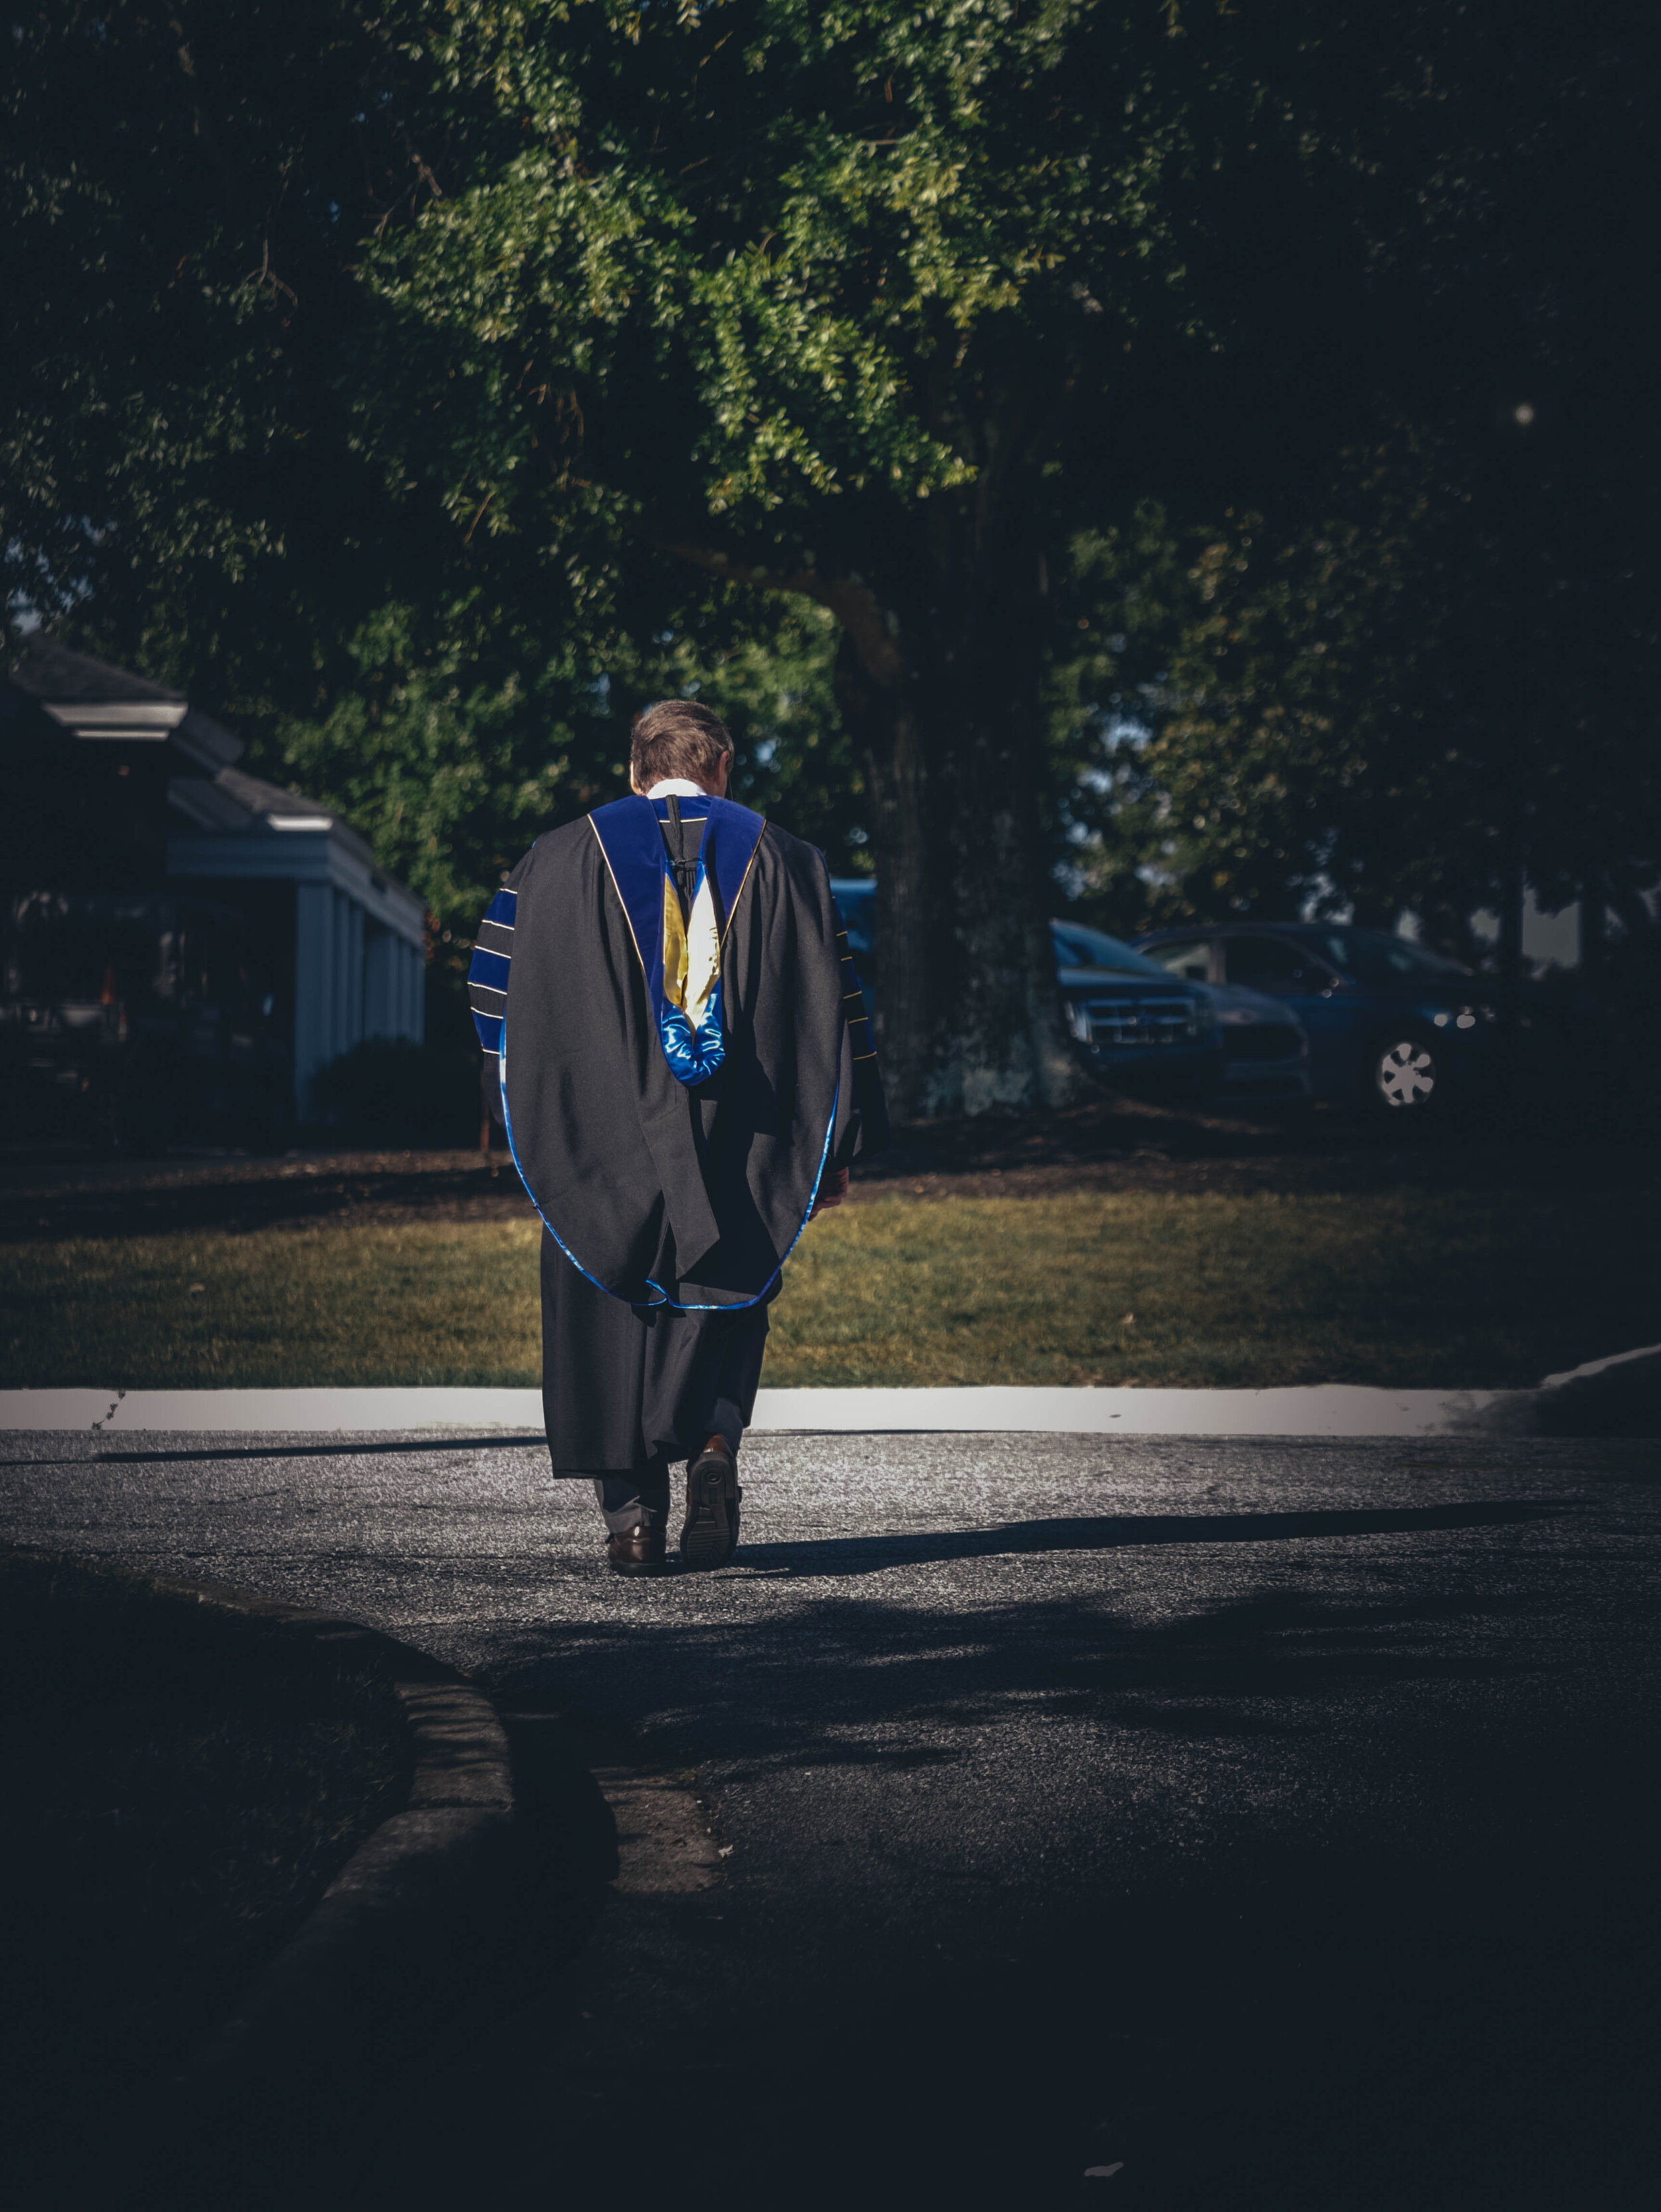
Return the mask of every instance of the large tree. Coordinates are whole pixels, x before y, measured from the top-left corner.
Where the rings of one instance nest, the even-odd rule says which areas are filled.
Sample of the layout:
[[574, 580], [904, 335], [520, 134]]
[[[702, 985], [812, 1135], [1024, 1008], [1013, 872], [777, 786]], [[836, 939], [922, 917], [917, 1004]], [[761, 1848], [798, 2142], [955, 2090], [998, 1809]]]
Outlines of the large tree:
[[838, 697], [864, 761], [879, 891], [884, 1044], [901, 1109], [983, 1109], [1065, 1097], [1076, 1079], [1060, 1031], [1044, 915], [1049, 895], [1039, 821], [1047, 574], [1083, 447], [1094, 448], [1137, 335], [1180, 327], [1184, 216], [1175, 203], [1210, 61], [1167, 11], [961, 0], [922, 14], [879, 5], [460, 9], [438, 38], [422, 19], [418, 64], [443, 70], [471, 102], [469, 139], [364, 258], [391, 377], [409, 347], [429, 349], [442, 405], [426, 419], [391, 413], [374, 430], [385, 467], [444, 471], [443, 495], [464, 526], [547, 544], [601, 523], [688, 568], [819, 602], [841, 626]]
[[260, 596], [270, 653], [355, 635], [468, 556], [542, 582], [550, 629], [583, 622], [621, 571], [731, 581], [815, 600], [840, 625], [843, 711], [864, 757], [872, 850], [882, 878], [885, 1030], [901, 1107], [991, 1106], [1064, 1095], [1072, 1076], [1056, 1016], [1038, 808], [1047, 574], [1137, 344], [1157, 345], [1192, 320], [1180, 287], [1195, 113], [1233, 67], [1227, 15], [982, 0], [909, 14], [879, 4], [622, 7], [530, 0], [278, 5], [183, 0], [165, 16], [119, 3], [21, 14], [9, 143], [13, 278], [26, 252], [52, 281], [23, 285], [9, 357], [27, 367], [10, 455], [7, 532], [38, 595], [144, 589], [158, 569], [199, 638], [233, 628], [238, 594]]
[[130, 5], [15, 9], [0, 97], [0, 278], [6, 337], [0, 352], [0, 556], [8, 630], [44, 617], [76, 643], [181, 684], [240, 730], [252, 769], [340, 805], [432, 908], [442, 975], [465, 960], [464, 934], [530, 836], [621, 789], [629, 714], [665, 691], [703, 689], [734, 727], [743, 796], [782, 809], [842, 867], [863, 861], [863, 784], [833, 708], [823, 609], [771, 604], [594, 524], [524, 536], [455, 526], [439, 441], [388, 468], [375, 416], [385, 407], [429, 417], [446, 373], [416, 355], [379, 380], [379, 304], [360, 265], [366, 234], [411, 216], [411, 117], [448, 144], [470, 118], [391, 45], [377, 11], [324, 0], [188, 5], [166, 12]]
[[240, 640], [274, 699], [284, 653], [311, 689], [285, 711], [373, 754], [355, 701], [439, 606], [468, 610], [458, 630], [557, 637], [565, 697], [607, 671], [586, 641], [630, 634], [639, 670], [689, 608], [719, 628], [733, 588], [812, 603], [838, 625], [841, 719], [863, 761], [870, 848], [881, 881], [884, 1045], [901, 1110], [977, 1109], [1065, 1096], [1074, 1076], [1059, 1031], [1046, 931], [1046, 675], [1076, 602], [1060, 585], [1076, 534], [1156, 492], [1185, 516], [1259, 505], [1266, 483], [1309, 480], [1376, 408], [1375, 363], [1401, 358], [1403, 324], [1469, 252], [1459, 227], [1510, 141], [1470, 91], [1510, 9], [1240, 8], [1235, 0], [958, 0], [906, 10], [877, 0], [751, 0], [624, 7], [602, 0], [58, 0], [18, 11], [6, 149], [12, 410], [3, 541], [36, 596], [173, 605], [191, 632], [191, 656]]

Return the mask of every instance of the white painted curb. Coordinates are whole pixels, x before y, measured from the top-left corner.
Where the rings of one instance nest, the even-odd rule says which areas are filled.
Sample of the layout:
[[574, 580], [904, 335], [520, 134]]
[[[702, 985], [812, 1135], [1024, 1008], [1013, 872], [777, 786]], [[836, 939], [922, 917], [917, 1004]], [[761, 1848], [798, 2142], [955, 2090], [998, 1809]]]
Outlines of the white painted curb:
[[1365, 1386], [1327, 1385], [1255, 1390], [1002, 1387], [904, 1389], [784, 1389], [759, 1391], [754, 1428], [819, 1431], [1024, 1431], [1130, 1434], [1325, 1436], [1422, 1435], [1494, 1426], [1525, 1427], [1536, 1395], [1532, 1390], [1461, 1392], [1390, 1390]]
[[543, 1429], [543, 1398], [538, 1389], [390, 1388], [295, 1389], [118, 1392], [82, 1389], [0, 1392], [0, 1429], [93, 1429], [111, 1432], [142, 1430], [220, 1432], [391, 1431], [444, 1426]]
[[[751, 1432], [1040, 1432], [1213, 1436], [1422, 1436], [1476, 1431], [1519, 1433], [1534, 1428], [1538, 1392], [1400, 1390], [1334, 1384], [1257, 1390], [1058, 1388], [763, 1389], [758, 1395]], [[535, 1389], [367, 1389], [110, 1392], [83, 1389], [0, 1391], [0, 1430], [205, 1432], [388, 1432], [439, 1428], [543, 1431], [542, 1393]]]

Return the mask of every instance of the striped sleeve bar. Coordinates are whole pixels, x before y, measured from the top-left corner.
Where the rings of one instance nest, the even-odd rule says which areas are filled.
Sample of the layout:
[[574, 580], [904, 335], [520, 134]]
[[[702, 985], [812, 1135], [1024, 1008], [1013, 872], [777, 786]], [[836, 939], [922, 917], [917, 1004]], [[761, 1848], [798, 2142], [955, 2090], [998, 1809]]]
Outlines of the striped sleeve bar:
[[498, 1054], [513, 944], [518, 893], [506, 888], [497, 893], [478, 928], [468, 982], [470, 1002], [482, 1050], [490, 1054]]
[[875, 1057], [861, 982], [853, 962], [846, 930], [838, 912], [837, 946], [841, 967], [843, 1002], [847, 1018], [852, 1055], [856, 1061]]

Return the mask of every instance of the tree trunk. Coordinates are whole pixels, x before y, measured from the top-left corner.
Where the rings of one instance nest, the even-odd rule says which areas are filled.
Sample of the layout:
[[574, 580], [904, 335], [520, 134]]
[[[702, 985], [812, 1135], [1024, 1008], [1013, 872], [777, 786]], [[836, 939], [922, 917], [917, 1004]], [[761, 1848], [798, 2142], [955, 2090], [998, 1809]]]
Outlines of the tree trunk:
[[1044, 574], [1039, 555], [975, 558], [960, 514], [945, 517], [925, 558], [906, 567], [906, 605], [882, 609], [886, 651], [874, 653], [852, 629], [845, 633], [836, 665], [839, 704], [864, 760], [871, 801], [870, 834], [877, 874], [876, 1021], [891, 1108], [899, 1118], [1011, 1111], [1076, 1099], [1086, 1081], [1065, 1037], [1046, 917], [1054, 895], [1045, 866], [1039, 814], [1043, 763], [1041, 617]]
[[901, 510], [869, 526], [874, 568], [866, 573], [823, 571], [809, 554], [798, 567], [761, 567], [662, 528], [647, 532], [659, 550], [740, 585], [801, 593], [833, 610], [843, 629], [834, 672], [839, 708], [866, 768], [877, 877], [876, 1026], [891, 1110], [900, 1118], [1008, 1111], [1070, 1103], [1086, 1091], [1088, 1080], [1064, 1033], [1047, 916], [1054, 895], [1046, 866], [1039, 806], [1045, 770], [1042, 693], [1047, 578], [1040, 543], [1021, 513], [1018, 487], [1033, 482], [1051, 421], [1023, 433], [1018, 408], [956, 426], [977, 459], [974, 482], [959, 495], [932, 499], [922, 519]]
[[1579, 907], [1579, 962], [1581, 990], [1591, 998], [1602, 993], [1607, 957], [1606, 885], [1601, 872], [1589, 872], [1582, 886]]
[[1522, 940], [1525, 881], [1521, 867], [1511, 861], [1501, 869], [1499, 905], [1499, 933], [1496, 949], [1499, 1010], [1502, 1022], [1509, 1030], [1516, 1026], [1524, 971]]

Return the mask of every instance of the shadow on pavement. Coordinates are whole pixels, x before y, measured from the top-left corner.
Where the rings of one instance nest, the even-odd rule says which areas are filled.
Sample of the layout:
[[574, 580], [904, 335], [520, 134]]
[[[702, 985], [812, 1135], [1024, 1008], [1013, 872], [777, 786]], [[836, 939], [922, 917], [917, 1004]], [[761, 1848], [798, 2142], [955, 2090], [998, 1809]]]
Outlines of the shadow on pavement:
[[[1021, 1727], [1038, 1710], [1047, 1719], [1084, 1718], [1106, 1729], [1177, 1728], [1182, 1734], [1311, 1733], [1321, 1708], [1415, 1685], [1500, 1683], [1562, 1672], [1561, 1651], [1537, 1650], [1531, 1630], [1545, 1608], [1537, 1593], [1393, 1592], [1374, 1601], [1335, 1600], [1302, 1586], [1271, 1588], [1149, 1623], [1115, 1611], [1112, 1594], [902, 1611], [852, 1596], [815, 1607], [812, 1638], [698, 1622], [563, 1625], [555, 1657], [539, 1660], [528, 1647], [510, 1673], [513, 1692], [615, 1700], [621, 1707], [695, 1702], [697, 1736], [652, 1743], [653, 1756], [721, 1759], [722, 1790], [797, 1766], [819, 1771], [973, 1759], [1001, 1726]], [[1334, 1742], [1324, 1752], [1323, 1788], [1342, 1771], [1364, 1799], [1384, 1778]], [[1386, 1705], [1375, 1725], [1400, 1736], [1407, 1724]], [[1076, 1840], [1086, 1863], [1095, 1855], [1088, 1835]], [[1113, 1761], [1103, 1747], [1103, 1789]]]
[[1048, 1552], [1106, 1552], [1147, 1545], [1232, 1543], [1344, 1537], [1522, 1523], [1579, 1510], [1573, 1501], [1508, 1500], [1391, 1510], [1341, 1510], [1238, 1515], [1077, 1516], [1006, 1523], [987, 1531], [904, 1533], [744, 1546], [743, 1571], [805, 1576], [862, 1575], [895, 1567]]
[[358, 2212], [464, 2201], [488, 2172], [491, 2202], [537, 2205], [914, 2208], [1051, 2208], [1103, 2201], [1091, 2166], [1116, 2165], [1111, 2203], [1183, 2212], [1540, 2212], [1568, 2203], [1620, 2212], [1652, 2202], [1654, 2009], [1661, 1934], [1639, 1785], [1616, 1743], [1546, 1738], [1531, 1760], [1480, 1759], [1448, 1779], [1451, 1829], [1433, 1852], [1254, 1841], [1219, 1866], [1157, 1869], [1118, 1892], [1062, 1893], [951, 1925], [944, 1956], [923, 1923], [858, 1946], [857, 1971], [833, 1971], [809, 1937], [834, 1900], [803, 1895], [797, 1911], [747, 1918], [735, 1893], [720, 1927], [658, 1900], [619, 1899], [655, 1996], [597, 2051], [585, 2045], [569, 1967], [524, 1954], [503, 1989], [454, 2026], [378, 2116], [384, 2132], [334, 2171]]
[[[256, 1446], [227, 1446], [122, 1452], [97, 1451], [91, 1455], [95, 1463], [131, 1464], [347, 1457], [357, 1455], [381, 1456], [494, 1449], [546, 1450], [545, 1437], [541, 1432], [412, 1438], [399, 1431], [362, 1443], [306, 1444], [283, 1442]], [[0, 1465], [32, 1464], [29, 1461], [0, 1461]]]
[[[1641, 1602], [1569, 1623], [1540, 1582], [1468, 1587], [1464, 1570], [1373, 1595], [1296, 1581], [1292, 1561], [1223, 1601], [1135, 1614], [1100, 1590], [898, 1608], [873, 1589], [814, 1597], [811, 1615], [732, 1621], [675, 1607], [529, 1629], [492, 1686], [515, 1711], [514, 1759], [549, 1879], [510, 1955], [488, 1961], [459, 2008], [404, 2023], [409, 2048], [383, 2091], [313, 2131], [302, 2185], [273, 2192], [256, 2176], [227, 2203], [376, 2212], [461, 2203], [893, 2212], [936, 2206], [1018, 2212], [1103, 2202], [1152, 2212], [1627, 2212], [1653, 2201], [1661, 1928], [1645, 1732], [1657, 1701], [1640, 1659]], [[798, 1826], [777, 1874], [743, 1866], [721, 1889], [687, 1898], [608, 1894], [615, 1840], [591, 1770], [651, 1757], [714, 1772], [718, 1794], [767, 1781]], [[1507, 1500], [1395, 1511], [1064, 1518], [955, 1538], [879, 1539], [896, 1565], [1024, 1552], [1521, 1527], [1565, 1506]], [[983, 1753], [1037, 1745], [1052, 1720], [1076, 1725], [1076, 1751], [1033, 1765], [1025, 1798]], [[952, 1817], [925, 1826], [900, 1770], [937, 1766]], [[840, 1770], [842, 1829], [798, 1796], [806, 1767]], [[645, 1741], [626, 1717], [669, 1708], [696, 1717]], [[821, 1549], [864, 1559], [868, 1541]]]

